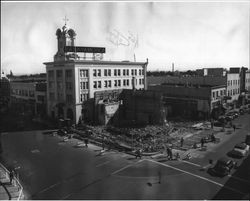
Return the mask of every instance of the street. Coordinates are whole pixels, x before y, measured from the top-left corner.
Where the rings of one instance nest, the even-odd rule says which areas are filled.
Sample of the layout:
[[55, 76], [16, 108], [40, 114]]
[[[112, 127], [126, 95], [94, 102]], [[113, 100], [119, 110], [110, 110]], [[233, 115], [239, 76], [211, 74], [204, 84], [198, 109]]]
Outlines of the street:
[[221, 178], [209, 175], [206, 170], [210, 167], [209, 160], [215, 161], [232, 149], [235, 144], [244, 140], [246, 135], [250, 130], [249, 119], [250, 115], [246, 114], [233, 121], [243, 126], [234, 133], [229, 135], [224, 134], [225, 138], [216, 146], [204, 153], [200, 151], [202, 156], [186, 161], [174, 161], [154, 160], [149, 157], [144, 157], [141, 159], [137, 159], [133, 156], [111, 150], [103, 153], [100, 152], [102, 148], [89, 144], [88, 148], [79, 146], [79, 140], [72, 138], [65, 142], [62, 137], [43, 134], [44, 131], [3, 132], [2, 137], [3, 153], [0, 161], [8, 167], [19, 167], [18, 171], [21, 182], [23, 184], [25, 195], [25, 199], [144, 199], [245, 199], [249, 198], [250, 174], [249, 176], [250, 162], [249, 154], [246, 159], [237, 159], [239, 167], [228, 176]]

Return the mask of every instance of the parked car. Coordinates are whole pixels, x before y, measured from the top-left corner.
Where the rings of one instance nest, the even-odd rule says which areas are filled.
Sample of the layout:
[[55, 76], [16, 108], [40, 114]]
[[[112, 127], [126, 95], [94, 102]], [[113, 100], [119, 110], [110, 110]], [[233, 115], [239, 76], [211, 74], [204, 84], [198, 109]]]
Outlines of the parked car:
[[211, 173], [218, 176], [222, 176], [222, 177], [227, 175], [230, 174], [231, 170], [235, 167], [236, 167], [237, 163], [230, 159], [231, 158], [225, 157], [221, 157], [223, 158], [218, 159], [216, 165], [212, 168], [210, 169]]
[[67, 131], [64, 129], [59, 129], [57, 132], [57, 134], [63, 136], [67, 134]]
[[243, 143], [236, 144], [233, 150], [228, 153], [229, 156], [234, 157], [239, 157], [241, 158], [247, 156], [249, 151], [249, 145], [247, 145], [247, 144], [243, 142]]
[[245, 142], [247, 145], [250, 145], [250, 135], [249, 133], [246, 137]]

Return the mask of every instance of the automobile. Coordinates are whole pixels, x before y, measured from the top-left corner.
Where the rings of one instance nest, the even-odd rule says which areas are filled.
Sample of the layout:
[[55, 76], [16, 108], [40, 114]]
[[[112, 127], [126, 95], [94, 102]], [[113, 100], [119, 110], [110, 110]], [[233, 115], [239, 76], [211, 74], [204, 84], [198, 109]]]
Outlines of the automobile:
[[67, 131], [64, 129], [59, 129], [57, 132], [57, 134], [63, 136], [67, 134]]
[[217, 160], [217, 162], [214, 167], [210, 169], [210, 172], [215, 175], [220, 176], [222, 177], [227, 175], [230, 174], [231, 170], [237, 166], [237, 163], [235, 162], [231, 159], [225, 156]]
[[247, 155], [249, 151], [249, 145], [245, 144], [247, 143], [241, 142], [243, 143], [236, 144], [233, 150], [228, 153], [229, 156], [235, 157], [239, 157], [241, 158], [247, 156]]
[[248, 145], [250, 145], [250, 134], [248, 134], [247, 136], [246, 134], [245, 143]]

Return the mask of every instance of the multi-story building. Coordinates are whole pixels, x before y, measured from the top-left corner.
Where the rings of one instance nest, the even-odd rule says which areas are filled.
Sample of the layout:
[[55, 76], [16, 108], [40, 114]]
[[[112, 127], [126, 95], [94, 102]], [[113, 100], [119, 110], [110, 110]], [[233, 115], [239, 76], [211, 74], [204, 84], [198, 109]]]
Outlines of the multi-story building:
[[46, 102], [46, 83], [44, 82], [40, 83], [34, 82], [10, 82], [11, 94], [11, 107], [17, 111], [26, 113], [33, 115], [44, 115], [46, 114], [46, 110], [44, 110]]
[[[93, 99], [96, 92], [107, 90], [130, 89], [146, 89], [146, 71], [148, 62], [111, 61], [103, 61], [103, 54], [106, 48], [78, 47], [74, 46], [74, 40], [76, 35], [74, 30], [68, 29], [65, 24], [62, 29], [58, 29], [56, 33], [58, 42], [58, 49], [53, 62], [49, 62], [43, 63], [46, 65], [47, 79], [47, 95], [48, 99], [47, 104], [47, 112], [50, 117], [57, 118], [70, 118], [74, 123], [78, 123], [79, 118], [82, 116], [85, 110], [83, 103], [90, 99]], [[85, 55], [89, 53], [94, 53], [90, 59]], [[83, 58], [80, 56], [81, 50], [84, 54]]]
[[227, 74], [227, 96], [232, 98], [228, 100], [229, 103], [236, 102], [238, 100], [240, 93], [240, 72], [238, 71], [233, 70], [235, 69], [230, 69], [230, 70]]
[[248, 93], [250, 93], [250, 71], [246, 71], [245, 80], [245, 91]]

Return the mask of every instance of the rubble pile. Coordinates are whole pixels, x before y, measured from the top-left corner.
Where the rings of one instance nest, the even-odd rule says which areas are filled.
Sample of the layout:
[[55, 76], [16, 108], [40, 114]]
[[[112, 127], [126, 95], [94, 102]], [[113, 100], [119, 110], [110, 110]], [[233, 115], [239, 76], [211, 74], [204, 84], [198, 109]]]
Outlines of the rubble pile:
[[180, 148], [180, 139], [182, 138], [186, 140], [184, 144], [190, 148], [192, 147], [192, 144], [187, 142], [186, 138], [189, 138], [194, 135], [196, 136], [203, 132], [202, 136], [207, 135], [210, 131], [211, 126], [210, 122], [168, 122], [168, 124], [163, 126], [149, 125], [145, 127], [135, 128], [122, 128], [110, 126], [88, 126], [87, 130], [91, 131], [91, 138], [95, 139], [106, 146], [118, 145], [122, 145], [131, 148], [132, 150], [141, 149], [145, 152], [157, 152], [166, 150], [168, 146], [176, 148]]

